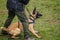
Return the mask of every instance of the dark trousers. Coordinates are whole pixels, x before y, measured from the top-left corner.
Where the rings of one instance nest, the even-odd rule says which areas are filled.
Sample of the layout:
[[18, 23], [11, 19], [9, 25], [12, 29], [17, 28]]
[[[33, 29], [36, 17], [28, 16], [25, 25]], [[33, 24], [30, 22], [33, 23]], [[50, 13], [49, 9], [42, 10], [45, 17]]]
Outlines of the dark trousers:
[[13, 19], [15, 16], [16, 14], [20, 22], [21, 21], [23, 25], [24, 34], [24, 38], [28, 38], [29, 37], [28, 28], [28, 21], [26, 16], [23, 10], [21, 13], [20, 11], [10, 10], [8, 10], [8, 17], [6, 21], [5, 22], [4, 27], [8, 28], [8, 27], [11, 23]]

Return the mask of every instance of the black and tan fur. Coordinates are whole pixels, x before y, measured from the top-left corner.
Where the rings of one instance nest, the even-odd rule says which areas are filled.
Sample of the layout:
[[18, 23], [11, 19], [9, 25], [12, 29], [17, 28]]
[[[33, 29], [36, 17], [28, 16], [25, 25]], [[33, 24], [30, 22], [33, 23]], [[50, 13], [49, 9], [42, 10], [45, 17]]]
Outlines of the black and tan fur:
[[[17, 35], [21, 33], [22, 30], [23, 32], [23, 26], [21, 22], [20, 21], [18, 25], [18, 22], [14, 22], [16, 23], [12, 23], [8, 28], [3, 28], [5, 27], [1, 28], [6, 31], [13, 36], [10, 37], [15, 38], [16, 38]], [[35, 19], [40, 18], [38, 17], [42, 16], [38, 11], [37, 12], [35, 7], [33, 11], [29, 16], [28, 20], [29, 24], [29, 27], [28, 28], [31, 33], [33, 33], [33, 35], [34, 35], [38, 38], [42, 37], [38, 35], [36, 30], [34, 30], [34, 25]], [[19, 24], [19, 29], [18, 27]]]

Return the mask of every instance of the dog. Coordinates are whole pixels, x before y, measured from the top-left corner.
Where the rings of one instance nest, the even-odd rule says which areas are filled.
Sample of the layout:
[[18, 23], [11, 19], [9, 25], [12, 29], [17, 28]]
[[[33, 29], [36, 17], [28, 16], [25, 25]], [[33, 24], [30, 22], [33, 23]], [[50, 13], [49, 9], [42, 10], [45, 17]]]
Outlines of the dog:
[[[38, 38], [42, 37], [37, 34], [38, 31], [34, 30], [34, 27], [35, 19], [39, 18], [43, 15], [39, 13], [36, 9], [35, 7], [33, 11], [31, 14], [30, 14], [28, 19], [29, 27], [28, 28], [30, 32]], [[10, 37], [12, 38], [16, 38], [16, 36], [20, 34], [23, 30], [23, 26], [21, 22], [14, 22], [16, 23], [12, 23], [9, 27], [5, 29], [4, 27], [1, 27], [1, 29], [6, 31], [13, 36]]]

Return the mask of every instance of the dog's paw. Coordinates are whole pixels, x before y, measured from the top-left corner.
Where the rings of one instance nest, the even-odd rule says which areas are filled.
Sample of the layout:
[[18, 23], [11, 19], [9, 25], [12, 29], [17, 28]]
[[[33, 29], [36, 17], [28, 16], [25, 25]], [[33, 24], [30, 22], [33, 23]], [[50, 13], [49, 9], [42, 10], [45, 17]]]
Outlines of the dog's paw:
[[42, 38], [42, 36], [37, 35], [36, 37], [38, 38]]
[[35, 31], [35, 33], [39, 33], [39, 31]]

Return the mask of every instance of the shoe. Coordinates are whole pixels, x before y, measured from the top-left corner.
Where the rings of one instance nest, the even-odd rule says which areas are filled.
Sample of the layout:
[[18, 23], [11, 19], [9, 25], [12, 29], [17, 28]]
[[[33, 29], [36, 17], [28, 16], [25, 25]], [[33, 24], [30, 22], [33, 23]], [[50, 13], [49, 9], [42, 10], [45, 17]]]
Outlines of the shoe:
[[26, 38], [28, 39], [23, 39], [26, 40], [35, 40], [35, 38]]
[[1, 30], [1, 34], [4, 35], [8, 35], [8, 32], [4, 30]]
[[6, 28], [5, 27], [1, 27], [1, 34], [3, 35], [7, 35], [8, 33], [6, 30], [5, 32]]

